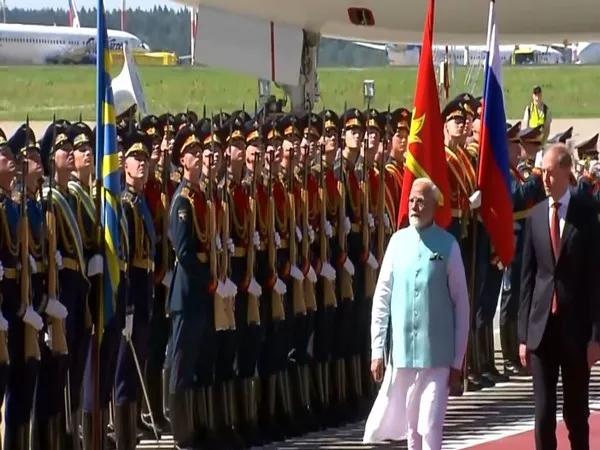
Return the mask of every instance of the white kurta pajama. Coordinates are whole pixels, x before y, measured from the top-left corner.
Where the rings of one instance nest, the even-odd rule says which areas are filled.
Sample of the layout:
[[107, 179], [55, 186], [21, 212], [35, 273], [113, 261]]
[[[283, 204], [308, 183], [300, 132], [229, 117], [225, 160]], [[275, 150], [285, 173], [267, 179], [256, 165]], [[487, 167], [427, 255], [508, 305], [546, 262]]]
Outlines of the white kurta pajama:
[[469, 323], [469, 305], [465, 274], [460, 249], [455, 239], [439, 227], [433, 225], [423, 230], [408, 227], [395, 233], [390, 242], [383, 261], [373, 300], [371, 335], [372, 339], [372, 359], [383, 358], [386, 338], [391, 331], [391, 348], [383, 382], [366, 424], [363, 442], [368, 443], [406, 439], [411, 450], [440, 450], [442, 442], [443, 426], [448, 396], [449, 367], [461, 368], [466, 349]]

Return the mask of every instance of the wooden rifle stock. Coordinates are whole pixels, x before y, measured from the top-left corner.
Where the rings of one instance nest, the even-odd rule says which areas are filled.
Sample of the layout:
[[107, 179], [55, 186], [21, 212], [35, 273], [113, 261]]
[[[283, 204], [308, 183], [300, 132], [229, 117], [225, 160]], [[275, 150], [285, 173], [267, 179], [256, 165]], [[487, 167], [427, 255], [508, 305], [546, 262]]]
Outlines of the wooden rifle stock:
[[319, 257], [321, 264], [321, 277], [323, 300], [324, 308], [337, 308], [337, 301], [335, 287], [335, 282], [322, 275], [323, 265], [330, 262], [330, 257], [329, 238], [326, 233], [327, 215], [327, 205], [326, 176], [323, 161], [325, 151], [324, 144], [320, 145], [320, 175], [319, 186], [320, 216], [319, 241]]
[[[362, 197], [361, 206], [361, 229], [363, 252], [363, 257], [361, 262], [365, 265], [364, 269], [365, 279], [365, 295], [371, 298], [375, 290], [376, 276], [376, 272], [374, 268], [369, 265], [369, 259], [371, 255], [371, 229], [369, 221], [370, 215], [370, 200], [368, 154], [370, 150], [368, 134], [368, 127], [365, 138], [365, 149], [363, 161], [363, 170], [361, 184]], [[370, 112], [370, 103], [368, 110]]]
[[[268, 185], [269, 197], [268, 201], [267, 216], [268, 242], [268, 263], [271, 274], [270, 276], [271, 294], [271, 317], [273, 321], [281, 321], [285, 320], [285, 311], [283, 303], [283, 296], [276, 289], [276, 285], [279, 280], [277, 268], [277, 248], [275, 240], [275, 207], [273, 195], [273, 187], [272, 166], [270, 166]], [[271, 164], [273, 159], [272, 157]]]
[[[289, 262], [291, 270], [298, 269], [297, 235], [296, 234], [297, 225], [296, 208], [296, 201], [294, 187], [295, 178], [294, 173], [294, 153], [291, 149], [288, 171], [288, 190], [289, 212]], [[306, 315], [306, 306], [304, 298], [304, 281], [297, 279], [292, 276], [292, 292], [293, 310], [295, 315]]]
[[[340, 157], [338, 181], [339, 198], [338, 211], [338, 242], [340, 253], [338, 262], [340, 266], [339, 277], [340, 275], [340, 290], [341, 300], [354, 300], [354, 293], [352, 276], [344, 266], [345, 262], [348, 257], [347, 250], [346, 215], [346, 193], [343, 149], [340, 147]], [[345, 136], [345, 125], [342, 130], [342, 136]]]
[[[254, 168], [252, 180], [251, 193], [249, 197], [249, 222], [247, 256], [246, 281], [250, 284], [254, 278], [256, 254], [254, 239], [256, 231], [257, 210], [256, 207], [256, 180], [258, 168], [258, 154], [255, 154]], [[260, 324], [260, 319], [259, 298], [254, 294], [248, 291], [248, 308], [246, 321], [248, 325], [255, 324]]]

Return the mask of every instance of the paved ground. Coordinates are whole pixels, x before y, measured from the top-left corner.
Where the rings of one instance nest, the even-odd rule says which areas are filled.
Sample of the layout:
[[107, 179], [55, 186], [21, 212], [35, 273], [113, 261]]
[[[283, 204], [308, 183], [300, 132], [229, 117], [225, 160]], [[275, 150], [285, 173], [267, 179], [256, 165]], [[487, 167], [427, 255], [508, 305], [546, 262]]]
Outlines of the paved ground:
[[[531, 382], [529, 378], [517, 378], [517, 379], [477, 393], [468, 393], [462, 397], [451, 398], [446, 419], [444, 450], [454, 450], [471, 448], [479, 450], [526, 450], [534, 448], [532, 432], [533, 424], [533, 403]], [[262, 447], [266, 449], [298, 450], [307, 449], [372, 449], [376, 448], [405, 449], [406, 445], [402, 443], [374, 446], [361, 444], [364, 420], [347, 426], [309, 434], [299, 438]], [[590, 390], [590, 402], [592, 413], [590, 424], [592, 440], [590, 448], [600, 449], [600, 366], [596, 366], [593, 372]], [[155, 442], [143, 442], [137, 449], [149, 450], [174, 448], [171, 436], [165, 436], [159, 445]], [[559, 425], [559, 448], [568, 448], [564, 423]], [[559, 386], [559, 405], [562, 401], [562, 390]], [[561, 420], [561, 412], [556, 416]]]

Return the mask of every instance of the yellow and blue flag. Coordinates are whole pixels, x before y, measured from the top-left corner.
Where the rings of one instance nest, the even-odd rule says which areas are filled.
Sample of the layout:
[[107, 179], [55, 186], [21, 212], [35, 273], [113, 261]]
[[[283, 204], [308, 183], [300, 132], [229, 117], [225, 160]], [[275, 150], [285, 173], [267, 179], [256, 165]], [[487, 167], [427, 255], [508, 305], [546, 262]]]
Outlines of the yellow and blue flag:
[[96, 178], [102, 180], [101, 205], [100, 217], [102, 222], [102, 235], [104, 251], [104, 273], [102, 303], [100, 310], [98, 329], [100, 335], [106, 323], [113, 317], [115, 309], [115, 300], [119, 286], [120, 210], [121, 179], [118, 155], [114, 101], [111, 85], [110, 66], [110, 57], [105, 14], [103, 0], [98, 0], [97, 17], [97, 89], [96, 118], [97, 122], [96, 143]]

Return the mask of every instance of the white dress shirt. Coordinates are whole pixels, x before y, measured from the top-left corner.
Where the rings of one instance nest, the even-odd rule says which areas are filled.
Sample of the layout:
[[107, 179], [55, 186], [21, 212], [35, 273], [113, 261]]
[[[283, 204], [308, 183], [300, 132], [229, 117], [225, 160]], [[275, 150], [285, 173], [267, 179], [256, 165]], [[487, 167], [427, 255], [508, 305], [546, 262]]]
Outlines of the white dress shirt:
[[[561, 238], [564, 228], [569, 204], [571, 197], [571, 193], [569, 188], [558, 201], [560, 203], [560, 207], [558, 208], [559, 222], [560, 234]], [[550, 229], [552, 229], [553, 216], [554, 210], [553, 206], [556, 202], [552, 197], [549, 197], [549, 219]]]

